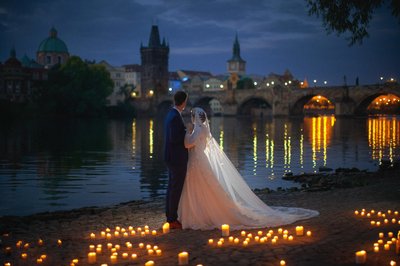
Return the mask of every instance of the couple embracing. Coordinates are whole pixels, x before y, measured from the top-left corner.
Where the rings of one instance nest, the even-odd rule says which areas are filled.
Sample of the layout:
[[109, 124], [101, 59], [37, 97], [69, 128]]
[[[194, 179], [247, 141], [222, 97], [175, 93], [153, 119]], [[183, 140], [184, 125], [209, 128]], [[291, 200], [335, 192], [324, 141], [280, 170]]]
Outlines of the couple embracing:
[[318, 211], [292, 207], [270, 207], [258, 198], [246, 183], [240, 174], [212, 136], [208, 119], [204, 109], [196, 107], [191, 110], [191, 123], [185, 126], [181, 113], [185, 108], [189, 96], [183, 91], [177, 91], [174, 96], [174, 106], [167, 114], [164, 125], [165, 143], [164, 157], [169, 173], [169, 178], [166, 199], [166, 215], [172, 229], [193, 229], [208, 230], [219, 228], [223, 224], [229, 224], [232, 230], [271, 227], [290, 224], [298, 220], [307, 219], [318, 215]]

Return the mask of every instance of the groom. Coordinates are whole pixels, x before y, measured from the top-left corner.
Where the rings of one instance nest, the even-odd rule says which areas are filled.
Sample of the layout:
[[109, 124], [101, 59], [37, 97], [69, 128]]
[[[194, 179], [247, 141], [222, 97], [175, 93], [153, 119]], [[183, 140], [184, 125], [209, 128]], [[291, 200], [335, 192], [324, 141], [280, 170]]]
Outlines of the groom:
[[164, 129], [165, 142], [164, 151], [164, 159], [167, 165], [169, 176], [168, 186], [166, 196], [166, 217], [171, 229], [181, 229], [182, 227], [181, 223], [177, 220], [178, 216], [177, 212], [187, 170], [188, 152], [184, 145], [184, 141], [186, 130], [181, 114], [181, 112], [185, 109], [188, 96], [184, 91], [177, 91], [174, 96], [174, 106], [168, 113], [165, 120]]

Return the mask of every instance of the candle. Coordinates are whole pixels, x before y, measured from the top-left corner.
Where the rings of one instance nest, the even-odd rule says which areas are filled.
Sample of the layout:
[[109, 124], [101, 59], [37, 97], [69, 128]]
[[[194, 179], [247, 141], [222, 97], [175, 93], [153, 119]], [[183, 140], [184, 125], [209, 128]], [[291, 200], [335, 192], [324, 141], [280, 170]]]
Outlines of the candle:
[[379, 233], [379, 238], [383, 238], [384, 237], [384, 233], [382, 232]]
[[119, 250], [120, 249], [120, 245], [118, 244], [115, 245], [116, 250]]
[[384, 219], [384, 223], [387, 224], [388, 224], [389, 220], [388, 219]]
[[102, 238], [105, 238], [106, 236], [106, 232], [105, 231], [101, 231], [100, 235], [101, 235]]
[[261, 243], [265, 243], [265, 237], [262, 237], [259, 242]]
[[59, 238], [57, 241], [58, 246], [61, 246], [62, 244], [62, 242]]
[[153, 255], [154, 254], [154, 250], [152, 249], [148, 249], [147, 252], [148, 250], [148, 255]]
[[275, 232], [273, 230], [269, 230], [269, 232], [267, 233], [273, 234]]
[[144, 244], [142, 243], [140, 243], [138, 244], [139, 248], [143, 248], [144, 246]]
[[126, 232], [124, 232], [123, 235], [124, 238], [126, 238], [130, 235]]
[[391, 238], [393, 237], [393, 232], [388, 232], [388, 237]]
[[146, 247], [147, 250], [152, 248], [153, 247], [149, 244], [147, 244]]
[[303, 234], [303, 230], [304, 230], [303, 226], [296, 226], [296, 235], [298, 236], [302, 236]]
[[376, 224], [376, 226], [380, 226], [381, 222], [380, 224], [380, 221], [377, 221]]
[[91, 233], [90, 235], [90, 239], [95, 239], [96, 237], [94, 233]]
[[254, 240], [257, 242], [259, 242], [260, 237], [259, 236], [255, 236]]
[[208, 244], [212, 245], [214, 242], [214, 240], [213, 239], [209, 239], [208, 242]]
[[90, 251], [94, 251], [95, 250], [95, 246], [93, 245], [89, 245], [89, 249]]
[[107, 243], [107, 248], [110, 249], [112, 248], [112, 243]]
[[397, 265], [395, 261], [391, 260], [390, 263], [391, 266], [396, 266]]
[[153, 246], [154, 251], [155, 250], [159, 249], [159, 247], [155, 245], [156, 246]]
[[373, 220], [371, 221], [370, 222], [371, 225], [375, 225], [376, 222]]
[[228, 224], [225, 224], [221, 225], [222, 236], [229, 236], [229, 226]]
[[165, 233], [169, 233], [170, 229], [170, 224], [168, 223], [164, 223], [162, 227], [164, 235]]
[[263, 234], [263, 232], [262, 231], [258, 231], [258, 234], [257, 232], [258, 236], [262, 236]]
[[141, 233], [142, 238], [143, 237], [147, 234], [143, 231]]
[[118, 231], [122, 230], [121, 229], [120, 226], [116, 226], [115, 230]]
[[47, 255], [45, 254], [43, 254], [39, 257], [43, 260], [45, 260], [47, 257]]
[[117, 262], [117, 256], [116, 255], [112, 255], [111, 254], [110, 259], [111, 264], [116, 264]]
[[145, 225], [144, 228], [145, 230], [149, 230], [149, 226], [147, 225]]
[[268, 238], [272, 236], [272, 234], [271, 233], [267, 233], [267, 236]]
[[120, 234], [119, 231], [115, 231], [114, 234], [115, 237], [119, 237]]
[[28, 249], [29, 247], [29, 243], [26, 243], [24, 246], [25, 249]]
[[396, 219], [395, 218], [391, 218], [393, 219], [391, 220], [393, 224], [396, 223]]
[[122, 233], [127, 231], [126, 230], [125, 228], [121, 228], [121, 231]]
[[218, 241], [217, 244], [218, 247], [220, 247], [224, 244], [223, 243], [222, 241]]
[[41, 239], [38, 240], [38, 245], [41, 246], [43, 245], [43, 240]]
[[276, 240], [275, 238], [271, 240], [271, 242], [272, 244], [276, 244], [277, 240], [277, 238]]
[[189, 260], [189, 256], [188, 252], [182, 252], [178, 254], [178, 265], [188, 265]]
[[96, 249], [96, 253], [99, 254], [103, 253], [102, 252], [102, 248], [101, 247], [97, 247]]
[[397, 211], [396, 211], [393, 213], [397, 216], [399, 212]]
[[131, 256], [131, 259], [134, 259], [132, 260], [137, 259], [137, 254], [133, 253]]
[[157, 231], [156, 230], [152, 230], [152, 234], [154, 237], [157, 233]]
[[126, 242], [126, 247], [129, 249], [131, 249], [133, 245], [129, 242]]
[[106, 231], [107, 232], [111, 232], [111, 229], [110, 228], [106, 228], [105, 232]]
[[245, 231], [241, 231], [241, 236], [245, 236], [246, 234], [246, 232]]
[[247, 237], [251, 239], [253, 236], [250, 232], [248, 235], [247, 233]]
[[354, 214], [357, 215], [359, 214], [359, 211], [357, 210], [355, 210]]
[[75, 258], [75, 259], [72, 260], [72, 263], [76, 264], [80, 261], [79, 260]]
[[128, 253], [123, 253], [122, 256], [123, 259], [128, 259], [128, 255], [129, 257]]
[[278, 234], [282, 234], [283, 233], [283, 229], [281, 228], [278, 229]]
[[244, 240], [246, 241], [243, 241], [243, 246], [247, 246], [248, 245], [248, 241]]
[[358, 264], [364, 264], [366, 263], [367, 255], [366, 251], [364, 250], [362, 250], [355, 253], [356, 258], [355, 256], [355, 263]]
[[381, 239], [379, 239], [378, 242], [379, 244], [383, 244], [383, 240]]
[[374, 248], [374, 252], [379, 252], [379, 246], [375, 246]]
[[228, 238], [229, 242], [233, 242], [234, 241], [234, 237], [232, 236], [231, 236]]
[[42, 264], [43, 262], [44, 261], [40, 258], [39, 258], [36, 260], [37, 264]]
[[307, 231], [306, 235], [310, 237], [312, 234], [312, 232], [311, 231]]
[[27, 253], [22, 253], [21, 256], [22, 259], [26, 259], [27, 257]]
[[112, 238], [112, 237], [111, 233], [108, 233], [107, 232], [106, 237], [108, 240]]
[[136, 235], [136, 231], [135, 230], [131, 230], [130, 232], [131, 236], [135, 236]]
[[285, 230], [284, 229], [283, 234], [288, 234], [288, 230]]
[[145, 229], [145, 234], [150, 234], [150, 230], [149, 229]]
[[152, 260], [148, 261], [145, 263], [145, 266], [154, 266], [155, 265], [154, 261], [150, 261]]
[[287, 263], [283, 260], [281, 260], [280, 263], [281, 266], [285, 266], [286, 264]]
[[286, 234], [284, 234], [283, 237], [284, 240], [287, 240], [288, 239], [288, 235]]
[[294, 239], [292, 235], [291, 234], [288, 238], [289, 241], [293, 241], [293, 239]]
[[240, 242], [239, 238], [235, 238], [234, 241], [235, 244], [238, 244]]
[[388, 244], [384, 244], [384, 250], [390, 250], [390, 245]]
[[96, 262], [96, 253], [94, 252], [89, 252], [88, 255], [88, 263], [91, 264], [95, 264]]
[[138, 232], [141, 232], [142, 230], [141, 226], [140, 228], [139, 226], [137, 229]]
[[158, 249], [156, 251], [156, 255], [159, 256], [163, 255], [162, 254], [162, 250]]

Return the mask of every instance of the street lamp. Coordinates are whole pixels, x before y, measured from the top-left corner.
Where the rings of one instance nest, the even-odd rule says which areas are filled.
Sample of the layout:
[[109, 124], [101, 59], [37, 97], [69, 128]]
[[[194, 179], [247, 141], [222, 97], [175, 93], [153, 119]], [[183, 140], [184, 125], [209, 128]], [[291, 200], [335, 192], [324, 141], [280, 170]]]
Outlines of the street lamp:
[[327, 81], [324, 81], [325, 86], [327, 83]]
[[151, 98], [154, 94], [154, 91], [153, 90], [149, 90], [149, 95]]

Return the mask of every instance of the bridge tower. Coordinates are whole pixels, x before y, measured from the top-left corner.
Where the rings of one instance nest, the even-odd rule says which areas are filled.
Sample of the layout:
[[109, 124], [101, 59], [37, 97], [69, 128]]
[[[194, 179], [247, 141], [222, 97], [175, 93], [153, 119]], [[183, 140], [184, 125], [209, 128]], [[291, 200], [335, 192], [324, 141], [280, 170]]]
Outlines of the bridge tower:
[[169, 45], [165, 42], [165, 37], [161, 43], [160, 38], [159, 30], [157, 25], [152, 25], [148, 46], [141, 45], [140, 49], [141, 57], [141, 64], [142, 68], [141, 79], [141, 87], [142, 97], [156, 97], [166, 95], [168, 91], [168, 84], [169, 74], [168, 69], [169, 49]]
[[235, 40], [233, 46], [233, 51], [232, 58], [227, 61], [227, 69], [231, 76], [230, 75], [230, 80], [232, 83], [232, 87], [236, 89], [236, 83], [240, 78], [240, 76], [244, 75], [246, 71], [246, 61], [241, 58], [240, 53], [240, 46], [237, 33], [236, 32]]

